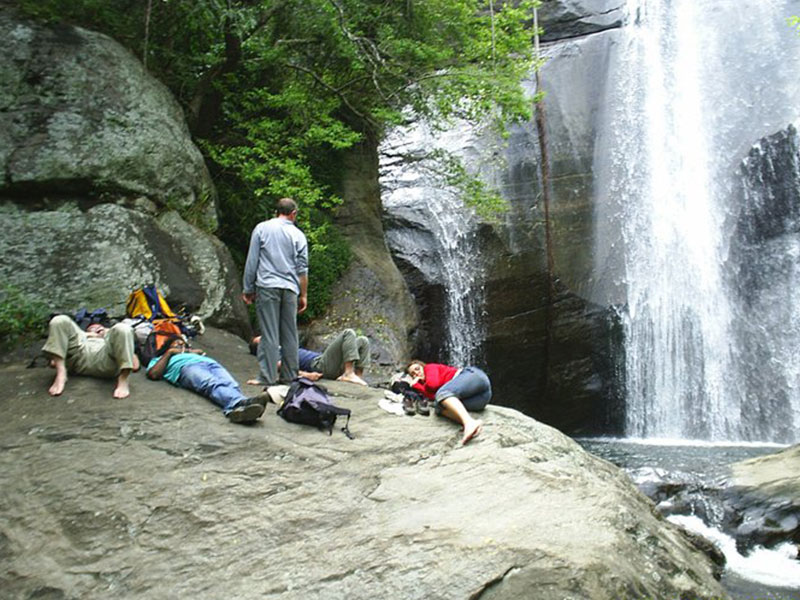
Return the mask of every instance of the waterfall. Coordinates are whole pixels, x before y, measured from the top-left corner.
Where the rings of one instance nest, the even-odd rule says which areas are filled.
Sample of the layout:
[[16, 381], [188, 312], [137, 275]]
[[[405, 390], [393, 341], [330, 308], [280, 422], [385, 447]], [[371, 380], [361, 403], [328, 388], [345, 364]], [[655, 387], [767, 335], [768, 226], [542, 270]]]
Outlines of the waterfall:
[[444, 321], [442, 346], [446, 356], [435, 357], [437, 361], [458, 365], [480, 363], [480, 349], [485, 335], [483, 313], [484, 308], [483, 267], [477, 241], [477, 220], [472, 211], [465, 206], [458, 189], [448, 185], [440, 163], [435, 159], [436, 151], [444, 151], [456, 156], [471, 155], [471, 165], [477, 164], [476, 130], [457, 126], [445, 132], [432, 130], [425, 122], [417, 122], [410, 126], [397, 128], [386, 137], [381, 146], [381, 194], [384, 211], [394, 219], [403, 223], [403, 227], [387, 228], [385, 236], [393, 255], [399, 257], [421, 273], [426, 282], [443, 286], [445, 307], [441, 311]]
[[[796, 78], [800, 40], [793, 40], [784, 19], [792, 12], [784, 0], [628, 0], [628, 19], [610, 60], [609, 84], [595, 149], [595, 194], [609, 213], [596, 215], [599, 220], [614, 219], [619, 231], [599, 241], [599, 254], [608, 255], [610, 247], [621, 253], [627, 302], [622, 314], [625, 344], [626, 432], [630, 437], [689, 438], [716, 440], [764, 439], [771, 436], [770, 424], [754, 421], [749, 413], [741, 347], [743, 322], [750, 319], [737, 300], [737, 282], [728, 265], [733, 224], [738, 211], [734, 201], [738, 173], [734, 165], [743, 158], [748, 145], [798, 119]], [[800, 425], [796, 399], [789, 414]]]

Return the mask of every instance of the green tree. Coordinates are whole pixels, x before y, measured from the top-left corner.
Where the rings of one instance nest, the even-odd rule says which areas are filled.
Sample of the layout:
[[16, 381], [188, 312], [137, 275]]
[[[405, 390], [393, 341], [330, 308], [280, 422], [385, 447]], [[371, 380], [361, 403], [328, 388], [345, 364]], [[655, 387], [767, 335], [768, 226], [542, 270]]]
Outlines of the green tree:
[[[252, 226], [270, 212], [275, 200], [286, 195], [297, 199], [315, 260], [326, 260], [336, 279], [347, 262], [347, 250], [329, 220], [340, 200], [340, 153], [358, 143], [377, 144], [386, 128], [402, 121], [405, 109], [432, 119], [491, 117], [500, 123], [529, 118], [531, 106], [520, 85], [533, 66], [530, 21], [535, 0], [301, 0], [21, 0], [26, 11], [41, 18], [70, 22], [109, 33], [141, 57], [150, 70], [171, 88], [185, 108], [191, 131], [209, 159], [220, 194], [220, 235], [240, 261]], [[496, 200], [482, 186], [470, 184], [456, 165], [452, 176], [477, 198]], [[321, 309], [315, 302], [310, 308], [311, 317]]]

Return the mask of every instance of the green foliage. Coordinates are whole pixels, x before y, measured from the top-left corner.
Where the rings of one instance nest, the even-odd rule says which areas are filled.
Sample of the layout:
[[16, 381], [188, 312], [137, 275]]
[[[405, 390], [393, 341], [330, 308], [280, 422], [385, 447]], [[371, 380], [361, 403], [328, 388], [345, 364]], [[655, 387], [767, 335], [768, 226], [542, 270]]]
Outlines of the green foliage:
[[799, 35], [800, 35], [800, 16], [792, 16], [786, 19], [790, 27], [794, 28]]
[[463, 164], [457, 157], [445, 151], [437, 149], [429, 154], [428, 158], [432, 159], [431, 168], [432, 174], [441, 179], [442, 184], [456, 189], [466, 205], [471, 207], [483, 221], [493, 224], [499, 222], [499, 216], [505, 213], [508, 209], [508, 204], [497, 191], [491, 188], [478, 177], [468, 173]]
[[6, 284], [0, 287], [0, 348], [11, 348], [22, 339], [40, 335], [48, 313], [47, 307], [42, 303], [32, 299], [14, 286]]
[[308, 321], [320, 316], [330, 301], [334, 284], [338, 281], [349, 263], [351, 256], [349, 247], [344, 239], [338, 231], [327, 222], [324, 226], [314, 229], [309, 238], [310, 253], [309, 258], [309, 265], [310, 277], [314, 284], [309, 286], [308, 295], [308, 310], [302, 315], [302, 319]]
[[[241, 261], [253, 225], [271, 213], [275, 200], [288, 195], [298, 201], [315, 260], [325, 262], [337, 274], [346, 258], [341, 242], [331, 243], [329, 223], [341, 201], [340, 154], [360, 143], [375, 144], [387, 127], [402, 122], [405, 109], [432, 119], [493, 119], [498, 123], [529, 119], [532, 106], [519, 84], [533, 66], [530, 21], [535, 0], [487, 3], [479, 0], [20, 0], [22, 7], [37, 18], [70, 22], [110, 34], [143, 59], [150, 70], [171, 88], [185, 108], [192, 131], [207, 156], [220, 194], [221, 237]], [[497, 210], [496, 197], [450, 160], [443, 165], [481, 213]], [[329, 292], [319, 293], [308, 312], [316, 312]], [[312, 261], [312, 287], [322, 284]]]

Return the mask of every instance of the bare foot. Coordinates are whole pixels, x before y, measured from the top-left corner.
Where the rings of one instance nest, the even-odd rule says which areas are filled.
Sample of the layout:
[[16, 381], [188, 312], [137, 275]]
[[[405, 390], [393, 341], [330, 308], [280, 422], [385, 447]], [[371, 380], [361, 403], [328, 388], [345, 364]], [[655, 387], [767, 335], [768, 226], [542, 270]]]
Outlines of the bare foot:
[[113, 397], [117, 399], [123, 399], [129, 397], [130, 393], [128, 378], [131, 370], [125, 369], [120, 372], [117, 378], [116, 386], [113, 393]]
[[65, 369], [57, 369], [56, 375], [53, 382], [48, 391], [51, 396], [58, 396], [62, 394], [65, 388], [67, 380], [67, 373]]
[[360, 385], [369, 386], [364, 380], [354, 373], [345, 373], [337, 378], [337, 381], [345, 381], [353, 383], [362, 384]]
[[132, 369], [134, 372], [138, 372], [140, 370], [141, 366], [140, 360], [136, 354], [134, 354], [133, 357], [132, 365]]
[[117, 399], [122, 399], [126, 398], [130, 396], [130, 391], [129, 386], [127, 380], [123, 382], [118, 382], [115, 388], [113, 393], [113, 397]]
[[260, 380], [256, 378], [252, 378], [254, 379], [248, 379], [246, 382], [247, 385], [251, 385], [264, 387], [266, 384]]
[[462, 445], [465, 444], [478, 435], [482, 432], [483, 422], [479, 420], [472, 419], [464, 424], [464, 434], [461, 441]]

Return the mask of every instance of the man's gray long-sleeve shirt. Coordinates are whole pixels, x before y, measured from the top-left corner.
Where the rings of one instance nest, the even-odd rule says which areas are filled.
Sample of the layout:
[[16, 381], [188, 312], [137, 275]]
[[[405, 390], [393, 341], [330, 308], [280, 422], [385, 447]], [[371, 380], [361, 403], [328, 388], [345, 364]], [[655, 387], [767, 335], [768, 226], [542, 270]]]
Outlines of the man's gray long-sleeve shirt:
[[243, 284], [243, 293], [253, 293], [256, 287], [290, 289], [299, 295], [300, 291], [299, 277], [308, 273], [308, 250], [306, 237], [291, 220], [278, 217], [257, 224], [252, 233], [244, 271]]

